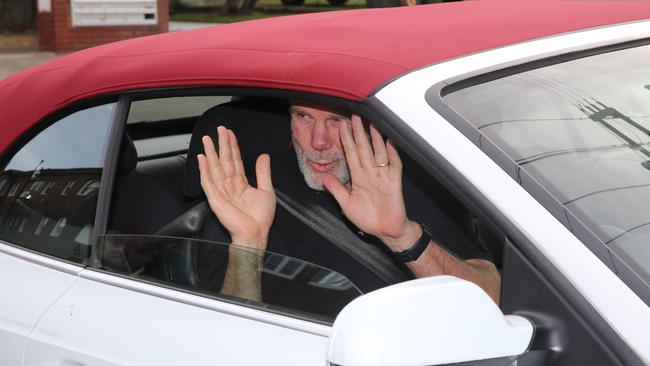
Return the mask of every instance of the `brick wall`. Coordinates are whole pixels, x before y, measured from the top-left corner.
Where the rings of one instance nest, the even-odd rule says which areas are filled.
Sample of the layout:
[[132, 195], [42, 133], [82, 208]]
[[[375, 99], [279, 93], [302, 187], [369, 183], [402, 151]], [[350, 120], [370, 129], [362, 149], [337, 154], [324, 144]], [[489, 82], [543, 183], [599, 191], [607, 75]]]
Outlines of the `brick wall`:
[[39, 37], [39, 49], [46, 51], [65, 52], [77, 50], [94, 46], [105, 43], [164, 32], [168, 32], [169, 12], [169, 0], [157, 0], [158, 8], [158, 24], [142, 26], [114, 26], [72, 27], [71, 0], [52, 0], [51, 12], [37, 12], [37, 29]]

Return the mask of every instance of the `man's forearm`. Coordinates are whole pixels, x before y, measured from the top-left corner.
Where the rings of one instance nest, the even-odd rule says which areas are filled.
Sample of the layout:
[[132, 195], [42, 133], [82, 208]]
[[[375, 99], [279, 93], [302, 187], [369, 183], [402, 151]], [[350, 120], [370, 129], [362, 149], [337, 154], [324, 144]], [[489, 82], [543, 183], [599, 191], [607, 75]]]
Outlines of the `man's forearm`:
[[246, 249], [231, 246], [229, 249], [229, 259], [222, 289], [222, 294], [258, 301], [262, 301], [261, 276], [263, 261], [263, 255]]
[[451, 275], [474, 283], [480, 287], [499, 305], [500, 285], [501, 281], [500, 276], [494, 264], [486, 260], [480, 259], [476, 259], [462, 260], [451, 254], [432, 240], [420, 257], [415, 261], [409, 262], [407, 265], [417, 278], [439, 275]]
[[[500, 276], [494, 264], [486, 260], [479, 259], [461, 260], [446, 250], [434, 241], [431, 240], [424, 251], [417, 260], [406, 263], [414, 275], [419, 278], [437, 275], [452, 275], [472, 282], [479, 286], [498, 304], [500, 292]], [[422, 227], [416, 222], [407, 219], [401, 234], [395, 237], [386, 237], [380, 238], [393, 252], [401, 252], [412, 247], [422, 234]]]

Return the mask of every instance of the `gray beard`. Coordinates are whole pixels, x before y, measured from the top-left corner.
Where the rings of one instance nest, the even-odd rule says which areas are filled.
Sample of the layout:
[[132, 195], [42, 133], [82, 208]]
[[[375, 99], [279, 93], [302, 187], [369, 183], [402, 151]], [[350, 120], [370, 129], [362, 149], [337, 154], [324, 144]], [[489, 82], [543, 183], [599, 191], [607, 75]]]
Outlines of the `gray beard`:
[[350, 174], [345, 157], [342, 153], [334, 154], [324, 152], [312, 153], [305, 153], [296, 142], [293, 138], [293, 144], [297, 159], [299, 168], [304, 178], [307, 185], [312, 189], [320, 191], [325, 191], [326, 189], [322, 183], [322, 179], [326, 176], [325, 174], [316, 172], [311, 169], [308, 164], [308, 161], [331, 161], [338, 160], [338, 163], [335, 168], [329, 175], [333, 175], [337, 178], [344, 184], [350, 183]]

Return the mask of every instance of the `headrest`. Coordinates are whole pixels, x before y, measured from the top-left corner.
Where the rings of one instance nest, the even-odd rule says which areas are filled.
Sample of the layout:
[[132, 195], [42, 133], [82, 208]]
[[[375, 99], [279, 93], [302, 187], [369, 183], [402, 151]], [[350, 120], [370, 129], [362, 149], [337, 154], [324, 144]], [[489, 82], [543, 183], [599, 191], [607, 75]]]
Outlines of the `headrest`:
[[286, 154], [288, 144], [290, 140], [290, 127], [287, 101], [281, 100], [257, 100], [247, 99], [216, 106], [206, 111], [198, 120], [191, 138], [184, 175], [184, 194], [190, 198], [197, 198], [203, 195], [196, 156], [204, 151], [201, 139], [206, 135], [212, 137], [218, 152], [218, 146], [216, 129], [220, 124], [232, 130], [237, 137], [240, 148], [245, 169], [249, 178], [253, 183], [255, 161], [260, 154], [267, 153], [272, 157]]
[[137, 163], [137, 151], [133, 142], [130, 136], [125, 129], [123, 136], [120, 147], [119, 161], [118, 166], [118, 175], [125, 175], [134, 171], [136, 167]]

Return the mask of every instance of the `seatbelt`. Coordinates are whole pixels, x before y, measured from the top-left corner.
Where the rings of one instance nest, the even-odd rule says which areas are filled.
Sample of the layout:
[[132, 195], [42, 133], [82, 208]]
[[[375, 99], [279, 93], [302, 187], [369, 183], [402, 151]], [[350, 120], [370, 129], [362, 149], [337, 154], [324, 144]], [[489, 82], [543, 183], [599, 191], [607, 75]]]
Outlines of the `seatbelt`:
[[290, 213], [354, 259], [363, 265], [388, 284], [393, 284], [412, 279], [405, 271], [398, 267], [386, 253], [379, 248], [358, 238], [349, 228], [346, 224], [319, 205], [311, 203], [302, 204], [280, 191], [276, 189], [277, 202]]

